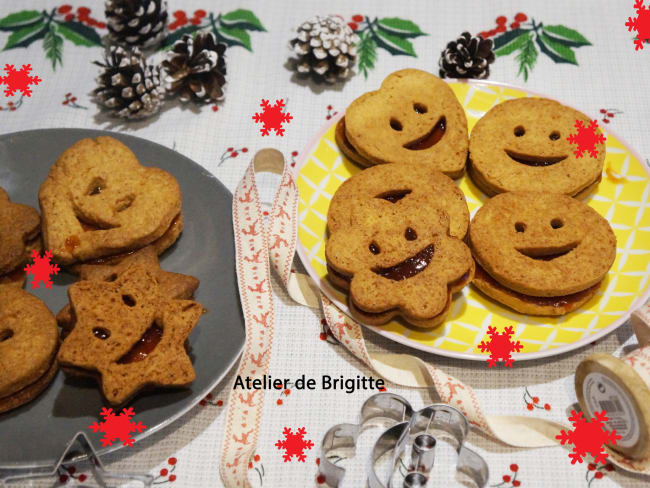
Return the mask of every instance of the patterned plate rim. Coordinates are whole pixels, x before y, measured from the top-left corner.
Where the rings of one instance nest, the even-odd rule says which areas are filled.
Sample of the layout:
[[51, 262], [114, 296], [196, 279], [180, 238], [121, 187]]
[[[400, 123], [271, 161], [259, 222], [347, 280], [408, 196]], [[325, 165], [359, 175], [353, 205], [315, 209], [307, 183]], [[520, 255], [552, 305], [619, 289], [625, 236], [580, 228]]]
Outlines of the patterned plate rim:
[[[555, 356], [583, 347], [605, 336], [614, 331], [628, 320], [632, 311], [650, 298], [650, 283], [641, 295], [636, 298], [626, 313], [609, 325], [592, 335], [584, 337], [577, 341], [547, 350], [528, 353], [519, 353], [511, 354], [514, 360], [532, 360]], [[446, 357], [476, 361], [485, 361], [485, 354], [481, 354], [453, 351], [425, 345], [394, 332], [385, 330], [380, 326], [373, 326], [360, 322], [365, 327], [390, 340], [418, 350]], [[309, 275], [319, 287], [322, 292], [345, 313], [349, 315], [347, 303], [341, 301], [332, 286], [318, 275], [309, 261], [307, 251], [298, 238], [297, 251], [303, 265]], [[296, 165], [292, 170], [297, 181], [300, 171], [309, 159], [312, 152], [327, 131], [344, 116], [346, 111], [342, 111], [326, 123], [321, 129], [308, 143], [301, 152]], [[447, 79], [447, 83], [465, 83], [478, 86], [494, 86], [522, 91], [530, 95], [557, 100], [542, 93], [512, 84], [501, 82], [482, 80]], [[623, 138], [616, 132], [608, 128], [604, 132], [611, 133], [638, 161], [643, 162], [642, 156]], [[645, 171], [650, 179], [650, 170], [647, 166], [642, 164]], [[560, 103], [580, 111], [581, 110], [557, 99]]]

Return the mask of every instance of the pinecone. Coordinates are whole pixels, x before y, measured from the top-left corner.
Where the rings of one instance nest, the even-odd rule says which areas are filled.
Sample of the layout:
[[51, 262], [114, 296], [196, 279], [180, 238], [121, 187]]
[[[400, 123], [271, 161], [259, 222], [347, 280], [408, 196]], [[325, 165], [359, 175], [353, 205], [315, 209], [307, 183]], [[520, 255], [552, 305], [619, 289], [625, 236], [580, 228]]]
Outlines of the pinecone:
[[480, 36], [472, 37], [469, 32], [463, 32], [456, 40], [448, 43], [446, 48], [442, 53], [439, 61], [440, 77], [459, 78], [471, 78], [484, 79], [489, 76], [489, 64], [493, 63], [495, 59], [493, 49], [493, 41], [490, 39], [484, 39]]
[[137, 48], [127, 49], [120, 46], [112, 46], [106, 50], [104, 63], [95, 61], [94, 63], [102, 68], [97, 80], [98, 86], [94, 91], [95, 96], [100, 104], [108, 108], [117, 116], [127, 119], [141, 119], [157, 113], [164, 99], [164, 90], [160, 85], [160, 69], [151, 65], [147, 65], [144, 56]]
[[340, 17], [331, 15], [324, 17], [316, 16], [305, 22], [297, 28], [298, 35], [290, 41], [290, 47], [299, 57], [293, 60], [295, 69], [301, 74], [306, 75], [310, 73], [319, 81], [323, 80], [330, 83], [345, 79], [349, 76], [356, 61], [356, 45], [359, 41], [359, 37], [351, 29]]
[[107, 20], [107, 25], [111, 40], [117, 44], [146, 48], [158, 45], [165, 35], [165, 31], [168, 15], [166, 0], [105, 0], [105, 13]]
[[172, 50], [162, 64], [166, 71], [165, 84], [168, 91], [179, 95], [181, 101], [186, 102], [191, 100], [207, 103], [221, 99], [224, 94], [222, 88], [226, 81], [225, 76], [226, 70], [224, 53], [226, 49], [225, 43], [217, 43], [215, 35], [211, 32], [203, 32], [199, 31], [193, 39], [191, 35], [186, 34], [174, 43]]

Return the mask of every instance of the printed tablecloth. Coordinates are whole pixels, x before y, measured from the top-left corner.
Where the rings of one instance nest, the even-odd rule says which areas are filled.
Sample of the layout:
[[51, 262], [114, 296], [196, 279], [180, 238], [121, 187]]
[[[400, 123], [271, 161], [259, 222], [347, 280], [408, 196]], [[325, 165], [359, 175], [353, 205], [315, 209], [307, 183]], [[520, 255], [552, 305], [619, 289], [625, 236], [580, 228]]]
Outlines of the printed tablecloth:
[[[293, 165], [301, 151], [324, 124], [364, 91], [377, 88], [385, 76], [398, 69], [412, 67], [437, 72], [440, 51], [462, 31], [498, 36], [496, 18], [510, 31], [523, 22], [563, 27], [580, 34], [588, 43], [578, 40], [570, 54], [558, 48], [544, 51], [538, 43], [496, 58], [489, 79], [520, 85], [576, 106], [606, 127], [611, 127], [645, 158], [650, 152], [647, 128], [650, 100], [645, 81], [650, 77], [650, 47], [635, 51], [634, 32], [628, 32], [625, 22], [636, 15], [633, 0], [616, 0], [522, 2], [469, 0], [456, 2], [413, 0], [406, 2], [375, 1], [283, 2], [169, 0], [170, 13], [183, 9], [190, 25], [198, 9], [216, 15], [244, 8], [253, 12], [265, 30], [250, 30], [227, 50], [227, 81], [225, 101], [201, 106], [169, 101], [158, 115], [143, 121], [124, 123], [99, 110], [91, 97], [98, 69], [91, 61], [101, 59], [102, 47], [61, 31], [53, 46], [39, 39], [32, 42], [0, 27], [0, 66], [29, 64], [42, 81], [29, 97], [0, 95], [0, 131], [4, 133], [46, 127], [81, 127], [122, 131], [163, 144], [200, 163], [233, 191], [243, 174], [253, 153], [264, 147], [277, 147]], [[486, 363], [454, 360], [408, 350], [373, 333], [365, 334], [371, 351], [408, 352], [432, 362], [473, 387], [488, 413], [536, 416], [565, 423], [575, 401], [573, 374], [579, 361], [593, 352], [625, 353], [637, 344], [628, 323], [607, 337], [582, 349], [544, 360], [516, 362], [513, 369], [487, 367]], [[297, 390], [291, 387], [266, 393], [257, 455], [250, 460], [249, 478], [253, 486], [280, 487], [317, 486], [318, 445], [325, 431], [336, 422], [356, 422], [359, 408], [371, 392], [361, 391], [349, 394], [341, 390]], [[156, 484], [194, 487], [221, 486], [218, 470], [228, 388], [232, 381], [232, 372], [210, 395], [179, 421], [139, 442], [105, 458], [108, 469], [152, 473]], [[338, 14], [361, 29], [357, 14], [371, 19], [396, 17], [413, 22], [425, 35], [408, 37], [408, 43], [366, 44], [360, 73], [344, 84], [319, 85], [299, 79], [289, 68], [287, 44], [295, 27], [314, 14]], [[295, 379], [304, 374], [307, 378], [368, 376], [372, 374], [323, 331], [320, 314], [292, 302], [277, 279], [274, 284], [277, 328], [270, 371], [274, 377]], [[468, 442], [490, 465], [490, 486], [625, 487], [647, 486], [648, 480], [605, 465], [571, 464], [566, 449], [560, 447], [531, 450], [510, 448], [473, 433]], [[79, 7], [90, 8], [88, 27], [101, 37], [106, 34], [102, 1], [71, 1], [69, 12], [64, 1], [1, 2], [0, 19], [20, 10], [47, 10], [57, 16], [78, 15]], [[285, 127], [285, 135], [262, 136], [252, 117], [263, 99], [284, 99], [293, 118]], [[285, 427], [304, 428], [316, 446], [307, 452], [306, 462], [283, 462], [282, 452], [275, 447]], [[349, 461], [344, 486], [364, 486], [364, 458]], [[388, 391], [404, 395], [416, 408], [432, 401], [426, 390], [406, 390], [388, 385]], [[263, 201], [270, 204], [278, 178], [264, 174], [258, 178]], [[59, 483], [66, 486], [79, 482], [79, 472], [61, 471]], [[156, 51], [150, 59], [161, 60], [165, 53]], [[30, 45], [5, 49], [21, 43]]]

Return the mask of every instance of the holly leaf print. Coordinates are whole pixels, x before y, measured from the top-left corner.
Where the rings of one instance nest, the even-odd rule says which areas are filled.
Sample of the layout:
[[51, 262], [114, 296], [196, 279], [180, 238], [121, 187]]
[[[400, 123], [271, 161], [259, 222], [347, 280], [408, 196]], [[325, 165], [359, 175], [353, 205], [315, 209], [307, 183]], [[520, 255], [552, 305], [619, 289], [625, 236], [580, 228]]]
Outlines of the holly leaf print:
[[194, 25], [190, 25], [185, 27], [179, 28], [170, 34], [166, 37], [161, 45], [161, 49], [168, 49], [172, 47], [174, 43], [178, 40], [185, 34], [192, 34], [196, 32], [202, 28], [199, 26]]
[[525, 40], [519, 49], [519, 53], [515, 58], [520, 64], [518, 75], [523, 75], [525, 81], [527, 81], [529, 73], [535, 65], [537, 59], [538, 53], [533, 40], [533, 36], [531, 32], [525, 33]]
[[[498, 56], [510, 54], [518, 48], [511, 48], [512, 44], [516, 43], [519, 45], [526, 40], [524, 34], [529, 31], [519, 28], [517, 28], [504, 33], [493, 40], [493, 48], [496, 55]], [[503, 54], [497, 54], [500, 50]]]
[[8, 38], [3, 50], [7, 50], [22, 47], [27, 47], [33, 42], [44, 37], [47, 29], [43, 22], [39, 22], [35, 24], [15, 30]]
[[73, 21], [69, 21], [64, 23], [58, 23], [58, 32], [70, 41], [79, 46], [101, 46], [101, 39], [95, 30], [79, 22]]
[[56, 25], [51, 23], [48, 31], [45, 35], [43, 42], [43, 46], [46, 56], [52, 63], [53, 70], [56, 70], [57, 61], [62, 66], [62, 57], [64, 38], [58, 34]]
[[552, 39], [544, 33], [540, 33], [537, 37], [536, 41], [542, 52], [547, 55], [556, 63], [566, 63], [578, 65], [575, 55], [571, 48], [563, 44]]
[[240, 28], [221, 26], [218, 30], [214, 28], [214, 32], [218, 39], [222, 40], [229, 46], [239, 45], [245, 47], [247, 50], [252, 51], [250, 36], [246, 30]]
[[376, 30], [377, 44], [389, 52], [394, 55], [406, 55], [416, 57], [415, 51], [411, 42], [404, 38], [396, 35], [391, 34], [381, 28]]
[[43, 19], [43, 13], [33, 10], [25, 10], [11, 14], [10, 14], [0, 20], [0, 31], [10, 31], [19, 29], [30, 26], [37, 23]]
[[252, 11], [244, 9], [238, 9], [236, 10], [225, 14], [219, 18], [220, 23], [228, 27], [236, 27], [244, 29], [260, 31], [266, 31], [260, 20], [256, 17]]
[[377, 45], [370, 33], [366, 31], [360, 34], [360, 40], [357, 49], [359, 58], [358, 65], [359, 70], [367, 80], [369, 70], [370, 72], [374, 67], [377, 55]]
[[409, 20], [394, 17], [392, 18], [383, 18], [378, 21], [379, 27], [388, 32], [403, 37], [415, 37], [427, 35], [426, 33], [422, 32], [418, 25]]
[[578, 47], [592, 45], [584, 36], [575, 30], [561, 25], [547, 25], [543, 27], [544, 32], [555, 41], [559, 42], [571, 47]]

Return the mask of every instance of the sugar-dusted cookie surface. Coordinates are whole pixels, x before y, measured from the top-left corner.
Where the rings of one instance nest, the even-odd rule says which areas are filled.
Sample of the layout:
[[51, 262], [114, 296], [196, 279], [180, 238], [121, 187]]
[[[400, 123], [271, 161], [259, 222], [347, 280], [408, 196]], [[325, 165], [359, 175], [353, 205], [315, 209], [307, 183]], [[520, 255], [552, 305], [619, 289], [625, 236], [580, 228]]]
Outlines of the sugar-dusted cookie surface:
[[381, 325], [398, 315], [417, 327], [432, 327], [442, 322], [449, 309], [452, 294], [471, 281], [474, 269], [470, 251], [462, 241], [449, 235], [449, 218], [429, 194], [419, 194], [393, 202], [382, 198], [374, 198], [354, 200], [334, 199], [330, 207], [330, 213], [348, 215], [348, 219], [336, 219], [336, 223], [328, 227], [330, 233], [326, 246], [326, 256], [330, 280], [336, 285], [349, 291], [349, 302], [352, 313], [366, 324]]
[[44, 245], [53, 252], [55, 261], [66, 264], [108, 256], [143, 247], [155, 241], [168, 232], [181, 210], [181, 193], [177, 182], [173, 176], [159, 168], [142, 166], [128, 147], [112, 137], [99, 137], [95, 140], [85, 139], [79, 141], [65, 151], [57, 160], [39, 191], [39, 200], [42, 212]]
[[11, 273], [28, 261], [31, 250], [41, 246], [36, 243], [40, 230], [40, 217], [36, 210], [26, 205], [11, 202], [7, 193], [0, 187], [0, 276]]
[[379, 90], [363, 94], [347, 108], [344, 122], [345, 136], [350, 145], [367, 165], [390, 163], [431, 163], [438, 170], [453, 178], [460, 177], [464, 171], [468, 149], [467, 120], [463, 109], [450, 87], [433, 74], [415, 69], [405, 69], [393, 73], [384, 80]]
[[55, 357], [58, 345], [58, 330], [54, 317], [47, 307], [40, 299], [17, 287], [4, 285], [0, 285], [0, 413], [10, 410], [30, 401], [43, 391], [50, 383], [58, 369]]
[[195, 301], [170, 299], [161, 295], [158, 281], [152, 272], [140, 264], [133, 264], [113, 282], [93, 281], [80, 281], [70, 286], [68, 293], [76, 321], [73, 329], [63, 342], [58, 354], [58, 360], [63, 370], [73, 374], [96, 375], [100, 378], [103, 394], [111, 405], [123, 404], [144, 388], [155, 387], [177, 387], [189, 385], [195, 379], [195, 373], [184, 344], [203, 312], [202, 306]]
[[530, 192], [512, 192], [500, 194], [487, 201], [476, 213], [470, 224], [469, 242], [474, 258], [487, 274], [503, 286], [518, 293], [534, 297], [560, 297], [585, 291], [598, 284], [604, 279], [616, 256], [616, 238], [608, 222], [593, 209], [580, 201], [566, 195]]
[[338, 227], [347, 225], [356, 200], [365, 200], [382, 199], [394, 203], [400, 200], [406, 201], [421, 196], [432, 196], [427, 202], [443, 210], [449, 218], [450, 234], [460, 239], [465, 237], [469, 222], [469, 212], [464, 194], [450, 178], [436, 170], [434, 165], [426, 163], [406, 163], [398, 165], [380, 165], [369, 168], [346, 180], [337, 190], [332, 200], [328, 214], [328, 228], [334, 232]]
[[588, 151], [579, 158], [575, 153], [576, 147], [567, 140], [568, 135], [576, 132], [575, 124], [578, 119], [587, 127], [591, 121], [585, 114], [552, 100], [540, 98], [521, 98], [504, 102], [492, 108], [477, 122], [471, 133], [469, 146], [471, 163], [468, 170], [473, 181], [482, 191], [490, 196], [509, 191], [545, 191], [583, 197], [595, 188], [601, 177], [606, 151], [604, 143], [596, 144], [597, 156], [593, 158]]

